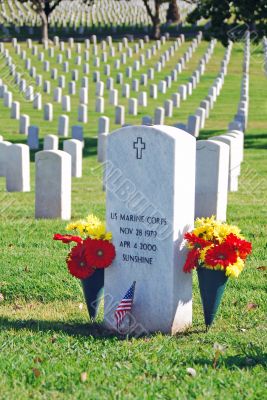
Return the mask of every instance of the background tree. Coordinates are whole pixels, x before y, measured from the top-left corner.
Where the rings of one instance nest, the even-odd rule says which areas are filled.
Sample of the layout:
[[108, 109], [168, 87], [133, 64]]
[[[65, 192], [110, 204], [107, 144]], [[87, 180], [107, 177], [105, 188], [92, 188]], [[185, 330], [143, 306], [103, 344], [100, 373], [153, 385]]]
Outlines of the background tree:
[[159, 39], [161, 34], [160, 27], [161, 23], [160, 18], [160, 6], [164, 3], [170, 3], [169, 10], [170, 8], [170, 13], [169, 15], [170, 19], [174, 22], [178, 22], [180, 19], [180, 15], [178, 7], [177, 2], [176, 0], [154, 0], [154, 9], [153, 11], [149, 3], [149, 0], [143, 0], [145, 6], [148, 14], [151, 19], [153, 26], [152, 35], [154, 39]]
[[[42, 23], [42, 41], [48, 41], [49, 37], [49, 17], [51, 14], [56, 8], [62, 0], [30, 0], [31, 6], [34, 11], [40, 16]], [[21, 0], [21, 2], [27, 2], [27, 0]]]
[[172, 23], [181, 21], [180, 20], [180, 14], [177, 2], [177, 0], [171, 0], [168, 8], [166, 18], [168, 22], [172, 22]]
[[245, 30], [249, 29], [250, 31], [254, 33], [253, 37], [258, 39], [267, 33], [267, 4], [266, 0], [206, 0], [202, 1], [196, 0], [186, 0], [187, 2], [196, 4], [196, 7], [186, 20], [190, 23], [195, 23], [203, 18], [210, 21], [210, 31], [212, 35], [222, 41], [222, 43], [226, 45], [229, 39], [234, 40], [242, 39]]

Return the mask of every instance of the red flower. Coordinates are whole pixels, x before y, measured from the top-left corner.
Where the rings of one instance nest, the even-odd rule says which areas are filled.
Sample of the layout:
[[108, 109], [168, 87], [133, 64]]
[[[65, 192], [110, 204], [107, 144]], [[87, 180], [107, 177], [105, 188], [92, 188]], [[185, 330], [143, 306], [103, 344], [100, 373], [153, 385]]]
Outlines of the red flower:
[[196, 248], [195, 248], [188, 252], [188, 253], [186, 261], [184, 265], [183, 270], [185, 272], [190, 272], [195, 268], [197, 267], [197, 262], [200, 254], [200, 250]]
[[237, 260], [237, 254], [235, 250], [227, 244], [223, 243], [222, 244], [214, 246], [207, 250], [205, 258], [205, 263], [211, 266], [222, 265], [225, 269], [229, 264], [234, 264]]
[[232, 233], [226, 237], [225, 243], [234, 250], [237, 251], [238, 254], [240, 258], [244, 259], [251, 253], [252, 249], [252, 244], [249, 242], [245, 240], [241, 239]]
[[83, 241], [82, 237], [69, 235], [68, 234], [64, 235], [58, 234], [54, 234], [53, 240], [59, 240], [63, 242], [64, 243], [68, 243], [73, 242], [80, 243], [80, 245]]
[[108, 241], [88, 238], [84, 241], [85, 249], [85, 255], [87, 262], [91, 267], [100, 268], [106, 268], [110, 266], [116, 254], [114, 245]]
[[84, 279], [92, 275], [95, 271], [87, 262], [86, 258], [85, 257], [85, 249], [84, 245], [79, 243], [74, 247], [72, 249], [69, 254], [69, 256], [67, 260], [67, 264], [69, 272], [74, 276], [79, 279]]
[[193, 233], [188, 232], [186, 233], [185, 233], [184, 237], [190, 244], [191, 245], [195, 247], [193, 248], [198, 248], [202, 249], [211, 244], [212, 244], [212, 242], [204, 240], [205, 239], [200, 238], [196, 235]]

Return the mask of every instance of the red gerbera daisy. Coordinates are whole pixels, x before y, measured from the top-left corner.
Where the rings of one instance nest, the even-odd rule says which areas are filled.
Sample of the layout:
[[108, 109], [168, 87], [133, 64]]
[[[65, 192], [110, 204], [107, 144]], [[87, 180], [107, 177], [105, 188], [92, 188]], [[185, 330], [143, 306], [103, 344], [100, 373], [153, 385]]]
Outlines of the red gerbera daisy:
[[237, 260], [237, 255], [234, 249], [229, 246], [228, 244], [222, 243], [222, 244], [214, 246], [207, 250], [205, 258], [205, 263], [208, 265], [212, 266], [221, 265], [225, 268], [230, 264], [234, 264]]
[[190, 244], [191, 245], [195, 247], [193, 248], [198, 248], [202, 249], [206, 247], [206, 246], [210, 246], [212, 243], [212, 242], [204, 240], [205, 239], [200, 238], [196, 235], [193, 233], [187, 232], [184, 236], [184, 237]]
[[252, 249], [252, 244], [249, 242], [245, 240], [241, 239], [232, 233], [226, 237], [224, 244], [225, 243], [235, 250], [236, 251], [237, 251], [240, 258], [244, 259], [251, 253]]
[[92, 275], [95, 271], [87, 262], [86, 258], [85, 257], [85, 248], [83, 244], [78, 244], [74, 247], [73, 247], [69, 254], [69, 256], [67, 260], [67, 264], [69, 272], [74, 276], [79, 279], [85, 279]]
[[77, 236], [73, 236], [68, 234], [64, 235], [58, 234], [54, 234], [54, 235], [53, 239], [56, 240], [62, 241], [64, 243], [68, 243], [72, 242], [81, 243], [83, 242], [83, 239], [81, 237]]
[[84, 241], [85, 249], [85, 255], [87, 262], [91, 267], [100, 268], [106, 268], [110, 266], [116, 254], [114, 245], [108, 241], [88, 238]]
[[183, 270], [185, 272], [190, 272], [195, 268], [197, 267], [197, 262], [200, 254], [200, 250], [196, 248], [195, 248], [188, 252], [188, 253], [186, 261], [184, 265]]

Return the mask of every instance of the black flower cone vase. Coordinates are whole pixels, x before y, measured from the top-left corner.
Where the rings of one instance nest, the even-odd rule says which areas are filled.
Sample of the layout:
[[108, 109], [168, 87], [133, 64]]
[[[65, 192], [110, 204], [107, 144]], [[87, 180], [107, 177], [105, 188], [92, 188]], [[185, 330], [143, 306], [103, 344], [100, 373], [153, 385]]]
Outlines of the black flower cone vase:
[[81, 280], [82, 287], [86, 303], [90, 319], [95, 319], [97, 315], [101, 298], [103, 294], [104, 288], [104, 269], [97, 269], [92, 276], [85, 279]]
[[200, 291], [203, 309], [205, 322], [207, 330], [211, 326], [215, 317], [221, 301], [228, 278], [224, 271], [207, 269], [208, 268], [198, 267], [197, 271]]

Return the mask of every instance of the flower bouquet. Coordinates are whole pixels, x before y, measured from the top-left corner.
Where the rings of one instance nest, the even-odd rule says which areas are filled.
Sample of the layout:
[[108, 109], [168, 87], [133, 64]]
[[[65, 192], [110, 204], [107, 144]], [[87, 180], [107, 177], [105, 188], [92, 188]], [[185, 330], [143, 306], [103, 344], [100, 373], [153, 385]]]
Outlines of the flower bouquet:
[[77, 235], [65, 234], [67, 235], [55, 234], [53, 238], [67, 244], [75, 244], [70, 250], [67, 257], [66, 262], [70, 274], [81, 280], [89, 315], [92, 319], [96, 317], [104, 284], [104, 269], [111, 265], [116, 255], [115, 248], [111, 241], [112, 239], [112, 233], [106, 231], [105, 224], [93, 215], [89, 215], [85, 220], [80, 220], [69, 224], [66, 228], [67, 231], [75, 231]]
[[207, 328], [212, 324], [219, 306], [224, 291], [228, 277], [237, 278], [244, 268], [244, 263], [248, 255], [252, 249], [251, 243], [246, 241], [240, 233], [240, 229], [236, 226], [229, 225], [218, 221], [213, 216], [210, 218], [203, 218], [195, 220], [195, 229], [185, 234], [186, 243], [189, 250], [186, 261], [182, 270], [187, 273], [195, 269], [197, 270], [201, 297], [203, 307], [205, 322]]

